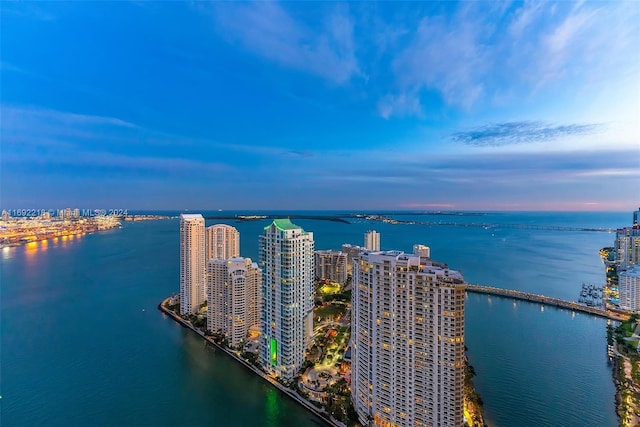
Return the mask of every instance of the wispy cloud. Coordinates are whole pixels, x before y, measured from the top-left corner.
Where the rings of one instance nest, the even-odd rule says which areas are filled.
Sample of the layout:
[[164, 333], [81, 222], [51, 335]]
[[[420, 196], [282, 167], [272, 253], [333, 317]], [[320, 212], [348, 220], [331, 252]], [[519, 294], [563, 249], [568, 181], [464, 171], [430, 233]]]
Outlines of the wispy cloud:
[[[411, 41], [396, 57], [392, 65], [400, 91], [400, 98], [413, 97], [411, 101], [406, 100], [398, 106], [415, 104], [422, 89], [437, 90], [447, 103], [467, 107], [475, 103], [484, 90], [481, 76], [485, 75], [490, 64], [487, 46], [481, 42], [488, 34], [487, 29], [481, 21], [472, 17], [472, 11], [465, 5], [453, 17], [437, 16], [424, 18], [420, 21]], [[392, 109], [391, 113], [403, 115], [407, 112], [407, 108], [401, 108], [396, 111]], [[413, 108], [413, 112], [418, 112], [418, 108]]]
[[265, 159], [278, 161], [295, 158], [298, 164], [316, 160], [317, 153], [312, 150], [264, 145], [240, 144], [166, 133], [145, 128], [134, 123], [114, 117], [75, 113], [27, 106], [0, 105], [0, 129], [3, 144], [11, 149], [3, 153], [3, 166], [23, 167], [36, 164], [43, 166], [43, 170], [66, 170], [66, 174], [77, 174], [89, 168], [122, 172], [127, 171], [145, 174], [159, 174], [207, 176], [224, 171], [227, 175], [236, 170], [246, 170], [252, 165], [259, 166]]
[[[463, 2], [458, 4], [455, 13], [424, 17], [410, 30], [410, 42], [399, 49], [392, 65], [395, 82], [395, 93], [384, 95], [381, 102], [386, 108], [378, 108], [379, 115], [385, 117], [423, 114], [425, 107], [422, 103], [426, 94], [438, 94], [447, 105], [468, 110], [475, 107], [490, 105], [498, 100], [513, 99], [525, 100], [548, 89], [543, 96], [552, 96], [552, 91], [571, 91], [572, 97], [592, 95], [602, 90], [603, 85], [616, 85], [616, 79], [610, 76], [637, 76], [640, 71], [640, 63], [636, 52], [640, 49], [640, 27], [636, 24], [640, 16], [640, 9], [635, 2], [569, 2], [551, 3], [533, 1], [504, 8], [485, 2]], [[401, 104], [387, 101], [412, 97], [413, 101], [404, 100]], [[404, 108], [419, 103], [421, 108]]]
[[0, 13], [4, 14], [13, 15], [40, 21], [51, 21], [56, 20], [56, 16], [46, 9], [47, 3], [25, 2], [3, 2], [0, 9]]
[[59, 154], [50, 154], [45, 158], [36, 157], [27, 160], [23, 156], [11, 155], [3, 155], [3, 163], [7, 166], [17, 166], [27, 163], [31, 166], [44, 167], [42, 174], [47, 175], [56, 170], [65, 170], [77, 176], [91, 175], [97, 171], [116, 173], [132, 173], [140, 177], [147, 175], [153, 175], [165, 177], [170, 176], [197, 176], [200, 180], [222, 172], [229, 173], [234, 169], [225, 164], [173, 157], [136, 156], [135, 155], [117, 154], [109, 152], [77, 152], [72, 155], [63, 152]]
[[553, 140], [563, 137], [569, 136], [593, 134], [604, 129], [604, 124], [578, 124], [558, 125], [537, 121], [516, 121], [510, 122], [491, 124], [465, 131], [456, 132], [451, 135], [452, 141], [475, 146], [499, 146], [541, 142]]
[[388, 95], [379, 100], [377, 110], [381, 117], [388, 119], [392, 116], [416, 116], [420, 117], [423, 116], [423, 110], [418, 95], [415, 93], [401, 93], [396, 95]]
[[10, 129], [29, 130], [24, 128], [25, 125], [30, 128], [33, 123], [46, 124], [55, 124], [61, 126], [102, 126], [102, 125], [126, 128], [136, 128], [136, 125], [127, 121], [114, 117], [82, 114], [34, 107], [24, 107], [7, 105], [3, 105], [1, 115], [3, 129]]
[[323, 19], [323, 30], [316, 31], [293, 18], [282, 6], [272, 2], [258, 2], [250, 4], [239, 4], [219, 3], [215, 5], [215, 17], [227, 36], [240, 42], [246, 49], [286, 67], [308, 72], [339, 84], [345, 83], [359, 73], [353, 42], [353, 24], [346, 8], [336, 8], [333, 13]]

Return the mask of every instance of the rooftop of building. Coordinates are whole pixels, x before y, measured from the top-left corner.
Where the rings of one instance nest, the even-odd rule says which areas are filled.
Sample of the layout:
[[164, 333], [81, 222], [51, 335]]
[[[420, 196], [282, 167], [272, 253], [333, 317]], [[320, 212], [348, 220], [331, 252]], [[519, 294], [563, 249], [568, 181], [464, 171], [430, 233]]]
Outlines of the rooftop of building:
[[237, 231], [236, 228], [230, 225], [226, 224], [218, 223], [220, 224], [215, 224], [208, 227], [206, 228], [210, 229], [219, 228], [223, 228], [232, 229]]
[[389, 257], [401, 261], [406, 261], [408, 267], [427, 274], [444, 274], [455, 281], [462, 283], [464, 280], [460, 272], [449, 268], [447, 264], [438, 262], [425, 257], [420, 257], [413, 254], [409, 254], [402, 251], [394, 250], [386, 250], [384, 251], [364, 251], [362, 255], [366, 256], [369, 261], [377, 257]]
[[279, 229], [283, 231], [290, 230], [295, 230], [299, 229], [303, 231], [301, 227], [294, 224], [287, 218], [283, 218], [281, 219], [274, 219], [272, 223], [264, 228], [265, 230], [274, 225]]
[[346, 253], [344, 253], [338, 250], [329, 249], [325, 249], [323, 250], [315, 250], [315, 253], [319, 254], [336, 255], [345, 255], [346, 257]]
[[185, 214], [183, 213], [180, 215], [181, 219], [188, 220], [204, 219], [202, 215], [200, 214]]

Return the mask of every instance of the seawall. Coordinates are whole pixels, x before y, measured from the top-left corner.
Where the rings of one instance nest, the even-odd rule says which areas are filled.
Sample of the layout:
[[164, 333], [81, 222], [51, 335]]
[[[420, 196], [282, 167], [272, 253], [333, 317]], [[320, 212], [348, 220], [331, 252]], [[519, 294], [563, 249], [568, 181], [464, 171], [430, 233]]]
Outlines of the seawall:
[[330, 426], [337, 427], [346, 427], [346, 425], [334, 419], [298, 395], [293, 391], [278, 382], [273, 378], [267, 375], [225, 347], [215, 342], [212, 338], [207, 336], [200, 330], [194, 327], [190, 322], [186, 321], [164, 306], [169, 299], [168, 297], [160, 303], [158, 307], [161, 311], [169, 316], [175, 321], [184, 327], [190, 329], [216, 348], [224, 353], [266, 381], [293, 400], [307, 409], [319, 418], [325, 423]]

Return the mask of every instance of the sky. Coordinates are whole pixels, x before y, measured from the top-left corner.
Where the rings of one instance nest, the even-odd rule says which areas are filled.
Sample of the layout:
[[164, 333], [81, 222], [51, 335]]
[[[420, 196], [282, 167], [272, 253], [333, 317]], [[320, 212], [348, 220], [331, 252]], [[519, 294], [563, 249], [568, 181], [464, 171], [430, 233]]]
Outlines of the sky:
[[0, 207], [4, 209], [56, 209], [69, 206], [84, 209], [266, 209], [557, 210], [633, 211], [640, 203], [640, 1], [423, 2], [33, 2], [0, 2]]

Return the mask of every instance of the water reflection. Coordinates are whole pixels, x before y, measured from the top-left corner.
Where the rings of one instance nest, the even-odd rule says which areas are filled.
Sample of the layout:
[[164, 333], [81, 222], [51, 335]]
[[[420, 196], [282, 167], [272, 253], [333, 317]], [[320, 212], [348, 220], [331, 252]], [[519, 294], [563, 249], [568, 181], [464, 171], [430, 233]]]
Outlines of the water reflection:
[[276, 427], [278, 424], [279, 412], [278, 393], [275, 389], [271, 388], [267, 393], [266, 406], [266, 411], [265, 409], [267, 425]]
[[65, 248], [72, 241], [77, 240], [81, 240], [83, 233], [75, 235], [62, 235], [58, 237], [53, 237], [48, 239], [44, 239], [36, 241], [32, 241], [27, 243], [22, 246], [9, 246], [2, 248], [2, 259], [4, 260], [12, 258], [18, 248], [23, 249], [26, 257], [30, 259], [34, 257], [35, 254], [46, 252], [50, 247], [54, 248]]
[[25, 253], [27, 257], [31, 257], [37, 253], [38, 251], [38, 243], [36, 242], [30, 242], [25, 245]]

